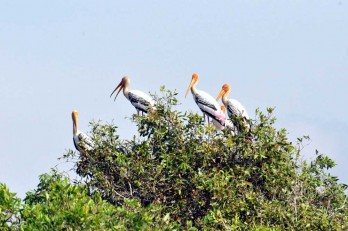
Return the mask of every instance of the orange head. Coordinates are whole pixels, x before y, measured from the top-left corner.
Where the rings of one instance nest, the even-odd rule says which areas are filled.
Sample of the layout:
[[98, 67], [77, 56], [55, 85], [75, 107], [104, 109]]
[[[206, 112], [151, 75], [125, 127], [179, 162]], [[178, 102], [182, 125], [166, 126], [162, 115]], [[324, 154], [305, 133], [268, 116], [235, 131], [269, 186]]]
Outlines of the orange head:
[[72, 119], [75, 121], [77, 121], [78, 115], [78, 113], [75, 109], [72, 113]]
[[186, 92], [185, 97], [186, 97], [189, 91], [197, 82], [199, 78], [199, 77], [198, 73], [193, 73], [192, 75], [192, 79], [188, 88]]
[[124, 76], [121, 81], [116, 87], [113, 91], [110, 96], [111, 97], [116, 90], [119, 89], [114, 99], [114, 101], [115, 101], [118, 95], [123, 88], [130, 83], [130, 81], [128, 77], [126, 76]]
[[196, 82], [199, 78], [199, 77], [198, 73], [193, 73], [192, 76], [192, 80], [193, 78]]
[[230, 85], [226, 83], [226, 85], [225, 83], [222, 87], [222, 89], [226, 92], [230, 91]]
[[230, 85], [228, 84], [224, 84], [222, 87], [222, 88], [217, 98], [216, 99], [217, 101], [223, 96], [229, 93], [230, 91]]
[[226, 107], [223, 105], [221, 105], [221, 109], [225, 114], [226, 112]]

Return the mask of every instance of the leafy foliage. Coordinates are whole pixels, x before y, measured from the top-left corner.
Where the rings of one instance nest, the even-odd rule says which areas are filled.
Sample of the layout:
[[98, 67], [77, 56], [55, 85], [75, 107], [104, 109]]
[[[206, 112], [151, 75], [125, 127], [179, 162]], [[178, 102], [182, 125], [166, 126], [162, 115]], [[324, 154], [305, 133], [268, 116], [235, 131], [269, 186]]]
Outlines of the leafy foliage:
[[92, 230], [97, 227], [101, 229], [109, 228], [113, 225], [112, 218], [115, 214], [113, 206], [101, 200], [97, 193], [91, 197], [88, 196], [84, 186], [80, 185], [70, 185], [67, 179], [55, 172], [51, 175], [45, 174], [40, 176], [40, 183], [37, 190], [28, 193], [25, 199], [26, 205], [22, 213], [22, 217], [26, 221], [23, 225], [23, 228], [27, 230], [51, 230], [55, 229], [62, 230]]
[[248, 120], [249, 126], [243, 126], [237, 135], [232, 135], [228, 129], [219, 131], [210, 125], [204, 125], [202, 118], [196, 114], [179, 112], [175, 108], [178, 104], [176, 97], [177, 93], [166, 90], [163, 86], [161, 96], [154, 95], [157, 111], [144, 116], [135, 116], [131, 118], [138, 128], [139, 135], [130, 140], [120, 140], [116, 125], [91, 122], [91, 133], [96, 145], [95, 149], [80, 153], [70, 150], [62, 158], [75, 161], [77, 174], [83, 179], [72, 184], [61, 174], [55, 171], [40, 176], [40, 182], [36, 190], [28, 192], [23, 205], [5, 186], [0, 184], [0, 211], [2, 230], [189, 230], [341, 230], [348, 229], [347, 185], [339, 183], [337, 177], [330, 175], [327, 171], [335, 166], [335, 162], [326, 156], [317, 152], [316, 158], [311, 161], [302, 161], [303, 143], [308, 137], [299, 138], [296, 146], [287, 140], [285, 128], [278, 130], [274, 127], [275, 119], [272, 115], [273, 109], [268, 107], [266, 114], [256, 110], [256, 120]]
[[55, 171], [50, 174], [44, 174], [40, 176], [40, 182], [37, 190], [28, 193], [25, 199], [25, 205], [21, 215], [25, 221], [20, 228], [27, 230], [109, 230], [113, 229], [122, 230], [134, 230], [147, 229], [152, 230], [157, 228], [162, 229], [173, 226], [160, 216], [159, 212], [162, 208], [159, 206], [149, 206], [143, 209], [138, 201], [134, 200], [125, 200], [122, 206], [116, 207], [102, 199], [97, 191], [91, 196], [88, 195], [88, 191], [85, 185], [79, 183], [74, 185], [70, 184], [68, 179]]
[[[287, 140], [285, 129], [278, 130], [274, 128], [275, 119], [272, 115], [273, 109], [269, 108], [266, 115], [257, 110], [257, 120], [249, 121], [250, 129], [245, 129], [233, 137], [228, 130], [218, 132], [211, 126], [205, 126], [201, 117], [196, 114], [179, 112], [174, 109], [177, 104], [176, 94], [163, 88], [161, 97], [154, 96], [157, 102], [157, 112], [143, 117], [133, 116], [132, 120], [137, 124], [140, 137], [135, 137], [129, 141], [119, 140], [116, 126], [92, 123], [92, 133], [98, 147], [93, 151], [80, 155], [77, 164], [77, 173], [84, 178], [91, 194], [99, 192], [103, 198], [116, 205], [122, 205], [125, 200], [136, 199], [145, 207], [151, 204], [159, 204], [163, 206], [163, 213], [170, 214], [170, 218], [187, 228], [191, 227], [210, 229], [250, 229], [264, 226], [282, 229], [341, 229], [346, 227], [347, 223], [346, 215], [347, 211], [345, 190], [348, 186], [338, 183], [336, 178], [326, 174], [324, 170], [334, 167], [334, 162], [326, 156], [318, 154], [317, 159], [309, 163], [299, 161], [300, 149]], [[72, 152], [67, 156], [73, 156]]]
[[16, 193], [11, 193], [5, 184], [0, 183], [0, 230], [12, 230], [19, 226], [18, 225], [20, 221], [19, 216], [20, 203], [20, 199], [16, 197], [15, 198]]

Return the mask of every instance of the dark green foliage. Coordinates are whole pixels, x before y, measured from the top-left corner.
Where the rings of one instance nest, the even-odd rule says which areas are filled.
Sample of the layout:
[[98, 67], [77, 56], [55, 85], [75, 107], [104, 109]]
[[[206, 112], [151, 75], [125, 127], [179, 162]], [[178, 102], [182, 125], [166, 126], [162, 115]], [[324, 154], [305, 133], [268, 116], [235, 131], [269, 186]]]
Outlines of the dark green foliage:
[[88, 196], [88, 191], [85, 185], [81, 184], [71, 184], [66, 178], [54, 171], [52, 174], [44, 174], [40, 176], [40, 183], [37, 190], [27, 194], [24, 207], [22, 211], [22, 218], [25, 222], [21, 225], [21, 229], [26, 230], [109, 230], [113, 229], [118, 230], [139, 230], [172, 229], [178, 225], [170, 224], [165, 216], [161, 217], [161, 209], [160, 205], [154, 205], [143, 208], [137, 200], [124, 200], [122, 206], [116, 207], [109, 203], [101, 199], [100, 194], [96, 191], [92, 196]]
[[45, 174], [40, 176], [40, 183], [37, 190], [28, 193], [25, 199], [25, 205], [22, 213], [22, 217], [25, 221], [22, 227], [25, 230], [93, 230], [97, 228], [103, 229], [110, 228], [114, 225], [115, 208], [101, 199], [97, 193], [90, 197], [87, 195], [87, 191], [83, 185], [71, 185], [66, 178], [54, 171], [52, 175]]
[[0, 184], [0, 206], [1, 230], [193, 230], [253, 230], [258, 231], [291, 230], [343, 230], [348, 229], [347, 185], [338, 183], [338, 178], [328, 174], [327, 170], [335, 166], [334, 161], [319, 152], [313, 161], [302, 161], [302, 142], [309, 137], [299, 138], [296, 146], [287, 140], [285, 129], [277, 130], [274, 126], [275, 119], [272, 115], [273, 109], [269, 108], [266, 114], [256, 110], [256, 119], [249, 121], [250, 130], [246, 125], [238, 135], [232, 136], [228, 130], [218, 131], [212, 126], [205, 126], [201, 117], [196, 114], [179, 112], [174, 108], [177, 106], [176, 93], [161, 88], [162, 97], [155, 96], [157, 112], [143, 116], [133, 116], [132, 120], [138, 128], [139, 135], [130, 140], [120, 140], [116, 125], [93, 122], [91, 133], [97, 147], [92, 151], [81, 153], [69, 151], [62, 157], [76, 162], [76, 173], [82, 177], [80, 182], [71, 183], [63, 176], [55, 171], [41, 176], [37, 189], [27, 194], [24, 204], [20, 205], [20, 201], [5, 186]]
[[163, 214], [170, 214], [171, 220], [181, 223], [184, 228], [193, 227], [209, 229], [247, 229], [263, 227], [274, 227], [282, 230], [287, 229], [310, 230], [341, 229], [346, 227], [347, 223], [346, 217], [347, 211], [345, 190], [347, 186], [338, 183], [336, 178], [326, 174], [324, 170], [334, 167], [334, 162], [321, 154], [311, 163], [299, 161], [300, 154], [299, 149], [287, 140], [285, 129], [278, 130], [273, 127], [275, 120], [272, 116], [273, 109], [268, 109], [266, 115], [257, 110], [257, 121], [250, 121], [251, 129], [246, 129], [234, 137], [227, 131], [217, 131], [211, 126], [205, 126], [201, 117], [196, 114], [184, 113], [174, 110], [177, 104], [176, 93], [162, 89], [163, 97], [156, 97], [157, 112], [143, 117], [133, 116], [133, 120], [138, 127], [140, 137], [135, 137], [129, 141], [120, 140], [115, 126], [93, 123], [92, 132], [98, 147], [92, 152], [81, 155], [77, 163], [77, 173], [84, 177], [91, 193], [100, 192], [103, 198], [116, 205], [122, 205], [125, 199], [138, 199], [144, 207], [153, 204], [163, 205]]

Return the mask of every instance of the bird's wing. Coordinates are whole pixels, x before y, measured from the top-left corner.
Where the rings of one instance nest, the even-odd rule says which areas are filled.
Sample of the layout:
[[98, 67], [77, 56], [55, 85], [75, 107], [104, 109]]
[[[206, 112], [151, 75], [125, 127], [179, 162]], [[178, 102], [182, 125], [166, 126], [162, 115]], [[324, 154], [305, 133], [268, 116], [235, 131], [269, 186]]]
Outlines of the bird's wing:
[[74, 136], [73, 141], [74, 145], [77, 150], [80, 151], [82, 150], [79, 145], [79, 141], [75, 139], [75, 138]]
[[79, 147], [80, 145], [83, 150], [92, 150], [94, 148], [95, 144], [93, 141], [89, 136], [82, 132], [81, 132], [77, 135], [78, 139], [78, 144], [75, 143], [75, 139], [74, 141], [75, 147], [80, 151], [79, 148], [76, 147], [78, 145]]
[[128, 96], [130, 101], [135, 108], [144, 112], [147, 112], [148, 108], [154, 106], [155, 103], [154, 102], [151, 97], [140, 91], [132, 90], [133, 91], [129, 91]]
[[219, 105], [217, 101], [210, 95], [207, 93], [203, 91], [198, 91], [197, 89], [197, 93], [193, 95], [194, 97], [194, 99], [197, 104], [201, 109], [202, 111], [202, 107], [208, 107], [212, 109], [213, 110], [217, 110], [219, 109]]
[[248, 114], [246, 110], [240, 102], [234, 99], [229, 99], [227, 105], [227, 110], [230, 117], [242, 116], [247, 119], [249, 119], [249, 118]]
[[217, 122], [221, 125], [224, 126], [226, 121], [226, 117], [222, 110], [218, 108], [217, 110], [214, 110], [210, 107], [202, 105], [200, 108], [202, 111], [204, 113]]

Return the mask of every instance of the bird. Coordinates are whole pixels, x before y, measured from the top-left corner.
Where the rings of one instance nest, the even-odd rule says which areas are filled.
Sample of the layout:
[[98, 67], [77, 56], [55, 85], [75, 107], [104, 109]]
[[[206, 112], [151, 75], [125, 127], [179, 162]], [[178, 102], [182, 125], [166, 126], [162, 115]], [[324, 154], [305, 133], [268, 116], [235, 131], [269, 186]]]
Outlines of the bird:
[[227, 119], [223, 111], [221, 110], [214, 110], [207, 106], [203, 105], [200, 107], [204, 109], [201, 111], [203, 111], [209, 115], [213, 115], [214, 117], [214, 119], [212, 119], [212, 122], [215, 127], [217, 130], [221, 130], [225, 128], [225, 124], [227, 120]]
[[224, 105], [221, 105], [220, 110], [217, 110], [215, 111], [209, 107], [203, 106], [205, 111], [215, 116], [212, 120], [213, 125], [214, 125], [217, 130], [222, 130], [226, 128], [231, 131], [232, 136], [236, 135], [237, 133], [236, 127], [234, 125], [225, 115], [226, 111], [226, 109]]
[[200, 90], [196, 89], [196, 85], [199, 79], [199, 75], [197, 73], [193, 73], [192, 75], [192, 79], [188, 88], [185, 95], [185, 99], [190, 89], [196, 103], [200, 109], [203, 113], [204, 119], [204, 123], [207, 115], [208, 124], [209, 122], [209, 116], [213, 121], [215, 120], [219, 125], [223, 126], [225, 120], [225, 116], [221, 110], [221, 109], [217, 101], [212, 96], [205, 92]]
[[[232, 122], [227, 118], [225, 121], [224, 127], [229, 129], [230, 130], [231, 130], [232, 135], [234, 135], [238, 134], [238, 130], [237, 132], [236, 128]], [[221, 110], [224, 112], [222, 113], [226, 113], [226, 107], [223, 105], [221, 105]]]
[[249, 116], [245, 108], [244, 107], [238, 100], [234, 99], [228, 99], [227, 96], [230, 92], [230, 85], [228, 84], [224, 84], [217, 98], [216, 97], [217, 102], [222, 96], [222, 101], [226, 108], [227, 108], [227, 112], [230, 119], [234, 121], [232, 122], [238, 123], [236, 124], [239, 128], [240, 124], [236, 119], [236, 118], [240, 117], [244, 120], [244, 123], [246, 127], [250, 127], [245, 123], [245, 120], [249, 120]]
[[72, 113], [73, 127], [73, 140], [75, 148], [80, 152], [90, 151], [90, 150], [94, 149], [95, 144], [91, 138], [87, 135], [79, 130], [78, 129], [78, 113], [75, 109]]
[[110, 96], [111, 97], [116, 90], [119, 89], [114, 99], [114, 101], [115, 101], [118, 95], [123, 88], [123, 93], [124, 95], [131, 103], [136, 109], [137, 110], [137, 114], [140, 115], [140, 111], [143, 114], [148, 112], [152, 112], [156, 110], [155, 103], [155, 101], [148, 95], [138, 90], [128, 90], [128, 87], [130, 83], [130, 79], [126, 76], [124, 76], [121, 81], [113, 91]]

